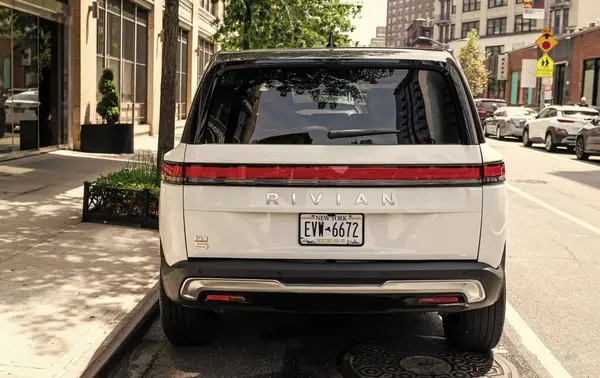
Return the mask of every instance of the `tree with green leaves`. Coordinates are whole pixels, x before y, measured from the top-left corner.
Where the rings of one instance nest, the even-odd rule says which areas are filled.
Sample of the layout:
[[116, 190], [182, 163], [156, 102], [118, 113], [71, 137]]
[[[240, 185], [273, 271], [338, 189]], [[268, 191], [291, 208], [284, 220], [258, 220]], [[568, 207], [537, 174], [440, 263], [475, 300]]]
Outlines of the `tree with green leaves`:
[[115, 84], [113, 71], [109, 68], [105, 68], [102, 73], [98, 87], [99, 91], [102, 95], [102, 99], [97, 106], [97, 112], [107, 124], [112, 124], [118, 122], [120, 116], [119, 103], [119, 92]]
[[346, 0], [329, 0], [325, 1], [303, 0], [223, 0], [225, 15], [222, 20], [218, 19], [214, 22], [218, 29], [213, 39], [221, 45], [224, 50], [239, 50], [277, 48], [306, 48], [325, 47], [329, 39], [329, 32], [333, 33], [336, 45], [341, 47], [354, 44], [348, 35], [356, 28], [352, 25], [352, 20], [360, 13], [362, 5], [356, 2], [350, 2]]
[[486, 67], [485, 62], [487, 56], [479, 43], [479, 38], [477, 30], [473, 28], [467, 35], [465, 44], [459, 49], [458, 56], [459, 61], [464, 72], [473, 95], [477, 95], [483, 92], [488, 83], [488, 77], [489, 73]]

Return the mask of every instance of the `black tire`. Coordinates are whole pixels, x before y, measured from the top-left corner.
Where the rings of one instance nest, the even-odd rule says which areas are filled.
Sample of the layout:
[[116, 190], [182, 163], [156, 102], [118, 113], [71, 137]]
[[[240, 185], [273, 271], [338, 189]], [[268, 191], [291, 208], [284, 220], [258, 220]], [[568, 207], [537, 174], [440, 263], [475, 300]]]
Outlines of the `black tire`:
[[496, 131], [496, 139], [499, 140], [503, 140], [504, 138], [501, 134], [501, 130], [502, 130], [500, 126], [497, 126]]
[[585, 153], [585, 141], [583, 137], [579, 137], [576, 141], [575, 149], [574, 149], [576, 157], [579, 160], [588, 160], [591, 154]]
[[549, 152], [555, 152], [557, 148], [557, 147], [553, 140], [552, 132], [548, 131], [546, 134], [545, 139], [545, 143], [544, 143], [546, 151]]
[[503, 284], [500, 296], [496, 302], [491, 306], [479, 309], [456, 313], [448, 313], [442, 316], [445, 335], [450, 344], [462, 350], [471, 351], [488, 351], [495, 347], [499, 342], [503, 332], [506, 308], [506, 288], [504, 282]]
[[164, 333], [169, 341], [175, 346], [185, 346], [206, 344], [210, 342], [214, 339], [218, 314], [212, 311], [202, 310], [183, 306], [172, 301], [165, 293], [161, 280], [159, 284], [159, 304], [161, 321]]
[[527, 147], [531, 147], [532, 145], [532, 143], [529, 138], [529, 134], [528, 129], [526, 129], [523, 131], [523, 135], [521, 139], [522, 141], [523, 146]]

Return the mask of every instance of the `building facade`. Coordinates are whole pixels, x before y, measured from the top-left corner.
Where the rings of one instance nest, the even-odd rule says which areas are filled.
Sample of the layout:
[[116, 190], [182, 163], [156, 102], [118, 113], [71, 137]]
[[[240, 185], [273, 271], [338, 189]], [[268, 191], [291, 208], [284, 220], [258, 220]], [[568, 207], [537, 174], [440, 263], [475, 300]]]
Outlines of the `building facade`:
[[370, 46], [373, 47], [381, 47], [385, 46], [386, 40], [385, 41], [386, 35], [386, 27], [384, 26], [379, 26], [377, 27], [376, 28], [376, 37], [371, 38]]
[[[33, 6], [30, 0], [0, 0], [0, 81], [0, 159], [15, 157], [46, 149], [60, 148], [79, 149], [81, 124], [102, 122], [95, 109], [100, 97], [97, 86], [103, 69], [108, 67], [113, 71], [120, 98], [121, 123], [134, 123], [136, 133], [157, 134], [160, 110], [160, 86], [162, 67], [162, 40], [161, 35], [164, 0], [37, 0]], [[179, 29], [177, 34], [176, 123], [184, 123], [196, 88], [207, 62], [218, 47], [209, 40], [216, 31], [215, 20], [222, 17], [223, 8], [222, 3], [213, 4], [210, 0], [180, 0]]]
[[404, 47], [407, 39], [407, 29], [415, 19], [433, 19], [434, 13], [434, 0], [387, 0], [387, 7], [386, 39], [386, 46], [393, 47]]

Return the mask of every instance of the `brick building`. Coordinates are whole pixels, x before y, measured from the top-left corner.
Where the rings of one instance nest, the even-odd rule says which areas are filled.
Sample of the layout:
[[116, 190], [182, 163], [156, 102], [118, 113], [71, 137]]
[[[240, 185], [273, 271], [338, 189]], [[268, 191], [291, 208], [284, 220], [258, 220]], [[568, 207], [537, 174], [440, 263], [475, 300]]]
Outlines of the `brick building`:
[[[583, 95], [591, 106], [600, 107], [600, 27], [591, 27], [578, 32], [558, 36], [559, 44], [548, 54], [555, 62], [554, 76], [551, 81], [552, 89], [552, 96], [545, 102], [551, 104], [576, 104]], [[506, 99], [508, 104], [536, 104], [540, 103], [539, 93], [542, 85], [539, 79], [537, 89], [529, 89], [521, 88], [522, 66], [523, 59], [540, 59], [541, 51], [534, 45], [530, 45], [521, 49], [510, 52], [508, 60], [508, 77], [506, 93]]]
[[434, 0], [388, 0], [387, 3], [386, 41], [386, 46], [395, 47], [404, 47], [407, 39], [407, 29], [415, 19], [433, 19], [434, 11]]

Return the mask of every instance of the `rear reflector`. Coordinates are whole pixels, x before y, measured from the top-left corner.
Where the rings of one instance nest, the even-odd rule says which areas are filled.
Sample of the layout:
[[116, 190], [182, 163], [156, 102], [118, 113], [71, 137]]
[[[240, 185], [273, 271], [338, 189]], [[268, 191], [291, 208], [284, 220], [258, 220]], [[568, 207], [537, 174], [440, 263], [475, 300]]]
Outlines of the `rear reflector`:
[[340, 185], [366, 182], [371, 185], [386, 184], [418, 183], [423, 184], [468, 184], [495, 183], [504, 181], [504, 163], [496, 163], [482, 167], [475, 166], [350, 166], [255, 166], [237, 165], [233, 166], [209, 165], [185, 165], [170, 163], [163, 163], [162, 178], [165, 182], [175, 183], [206, 184], [234, 184], [238, 183], [251, 184], [304, 184], [335, 183]]
[[207, 295], [205, 299], [207, 301], [217, 301], [236, 302], [247, 302], [244, 296], [221, 295]]
[[418, 299], [418, 303], [423, 304], [437, 304], [452, 303], [456, 303], [460, 302], [458, 297], [426, 297], [424, 298], [420, 298]]
[[573, 120], [562, 119], [558, 119], [558, 122], [561, 123], [575, 123], [575, 121]]

